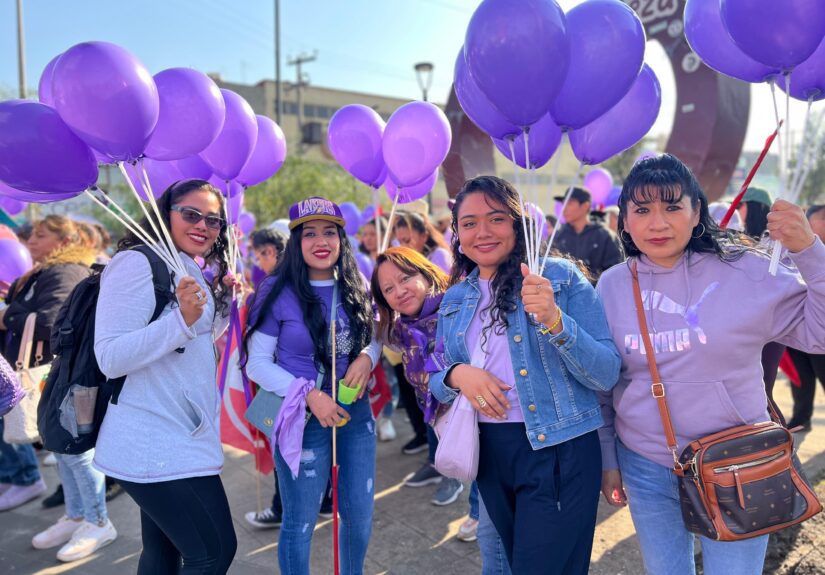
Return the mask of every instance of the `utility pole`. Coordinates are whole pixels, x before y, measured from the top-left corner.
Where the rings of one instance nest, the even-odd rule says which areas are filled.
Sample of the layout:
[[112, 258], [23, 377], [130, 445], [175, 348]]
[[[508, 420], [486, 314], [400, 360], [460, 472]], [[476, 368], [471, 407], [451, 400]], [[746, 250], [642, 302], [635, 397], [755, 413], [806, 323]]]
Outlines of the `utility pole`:
[[281, 62], [280, 27], [280, 0], [274, 0], [274, 23], [275, 45], [275, 72], [276, 94], [276, 103], [275, 107], [276, 123], [280, 126], [282, 122], [282, 111], [283, 107], [282, 102]]
[[18, 50], [19, 87], [19, 95], [21, 99], [25, 99], [27, 95], [25, 67], [25, 47], [23, 25], [22, 0], [17, 0], [16, 4], [17, 8], [17, 28]]
[[301, 65], [317, 60], [317, 50], [311, 55], [303, 53], [292, 59], [287, 63], [291, 66], [296, 66], [296, 83], [294, 87], [297, 91], [296, 97], [298, 110], [297, 110], [299, 142], [303, 140], [303, 88], [309, 83], [305, 81]]

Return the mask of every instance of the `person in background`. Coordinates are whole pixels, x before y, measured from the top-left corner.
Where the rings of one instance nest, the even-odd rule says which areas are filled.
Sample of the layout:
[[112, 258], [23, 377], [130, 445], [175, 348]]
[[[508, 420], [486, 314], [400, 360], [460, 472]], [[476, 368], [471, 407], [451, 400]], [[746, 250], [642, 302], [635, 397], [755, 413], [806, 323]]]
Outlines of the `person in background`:
[[446, 273], [450, 273], [453, 259], [442, 233], [435, 228], [426, 216], [415, 212], [398, 213], [394, 228], [395, 238], [401, 246], [409, 247], [424, 255], [427, 259], [439, 267]]
[[[648, 328], [655, 333], [656, 357], [679, 449], [704, 436], [738, 426], [770, 420], [758, 357], [767, 341], [794, 342], [817, 354], [825, 351], [825, 246], [812, 232], [800, 207], [778, 200], [768, 216], [769, 233], [787, 248], [799, 274], [782, 265], [775, 276], [769, 273], [769, 258], [742, 241], [738, 233], [720, 230], [709, 215], [707, 199], [692, 171], [673, 155], [665, 154], [636, 162], [625, 180], [619, 203], [621, 211], [619, 229], [628, 262], [605, 272], [598, 284], [613, 341], [623, 351], [620, 379], [613, 390], [600, 396], [605, 425], [601, 430], [603, 470], [602, 491], [609, 505], [622, 506], [628, 502], [647, 573], [694, 574], [694, 536], [684, 525], [673, 457], [680, 455], [668, 448], [657, 401], [651, 389], [651, 378], [634, 301], [632, 271], [636, 265]], [[705, 575], [762, 574], [768, 535], [730, 542], [700, 537]]]
[[435, 227], [442, 235], [447, 233], [450, 229], [452, 221], [452, 213], [450, 209], [447, 209], [442, 211], [433, 219]]
[[752, 186], [747, 189], [740, 203], [737, 207], [737, 211], [743, 224], [743, 228], [745, 233], [753, 238], [757, 242], [761, 241], [767, 229], [767, 217], [773, 203], [771, 196], [767, 191], [758, 187]]
[[597, 431], [602, 423], [596, 391], [609, 391], [617, 381], [621, 363], [596, 292], [577, 265], [563, 258], [549, 258], [542, 275], [531, 273], [526, 264], [527, 254], [519, 195], [511, 184], [497, 177], [483, 176], [466, 181], [455, 201], [452, 284], [440, 304], [436, 342], [443, 347], [444, 363], [431, 371], [428, 388], [441, 403], [451, 403], [460, 395], [478, 412], [479, 452], [477, 482], [482, 499], [503, 544], [512, 572], [519, 575], [552, 574], [578, 575], [588, 572], [595, 526], [601, 475], [601, 456]]
[[618, 226], [619, 209], [618, 206], [609, 206], [604, 209], [605, 216], [606, 218], [605, 225], [614, 235], [617, 234]]
[[[573, 187], [569, 192], [570, 197], [564, 209], [563, 215], [565, 222], [559, 229], [556, 235], [553, 247], [561, 253], [583, 262], [588, 269], [593, 279], [594, 283], [603, 272], [623, 260], [618, 240], [615, 235], [602, 224], [590, 222], [591, 194], [586, 189], [579, 187]], [[556, 201], [564, 201], [564, 196], [556, 196]]]
[[[819, 379], [821, 385], [825, 388], [825, 355], [808, 353], [788, 347], [788, 352], [797, 370], [800, 381], [800, 387], [792, 385], [793, 409], [792, 417], [788, 422], [788, 427], [792, 429], [801, 425], [805, 431], [811, 430], [811, 419], [813, 414], [814, 400], [816, 389], [816, 380]], [[806, 216], [813, 232], [819, 237], [821, 241], [825, 242], [825, 204], [811, 206], [806, 212]]]
[[[51, 361], [50, 341], [51, 330], [59, 310], [76, 285], [90, 274], [89, 266], [94, 262], [94, 253], [81, 243], [81, 237], [76, 224], [64, 216], [49, 215], [33, 225], [27, 244], [35, 266], [31, 271], [16, 280], [10, 287], [6, 301], [9, 306], [0, 312], [0, 344], [4, 356], [13, 366], [17, 360], [25, 323], [29, 314], [36, 313], [34, 343], [43, 342], [43, 362]], [[29, 445], [9, 445], [2, 441], [3, 420], [0, 418], [0, 511], [10, 510], [45, 493], [46, 486], [40, 475], [33, 447]]]
[[112, 244], [112, 239], [110, 234], [106, 227], [101, 224], [94, 224], [94, 227], [100, 238], [99, 252], [97, 259], [97, 263], [102, 264], [106, 264], [111, 260], [112, 250], [111, 246]]
[[284, 251], [288, 237], [281, 232], [268, 228], [255, 231], [249, 236], [249, 247], [254, 259], [252, 283], [256, 288], [264, 278], [273, 272]]
[[[726, 202], [719, 201], [713, 202], [709, 205], [709, 211], [710, 215], [717, 224], [720, 224], [730, 207], [730, 203]], [[726, 228], [735, 231], [743, 231], [742, 221], [738, 210], [735, 210], [730, 219]], [[618, 206], [617, 208], [617, 215], [618, 213]]]
[[547, 227], [547, 231], [548, 237], [552, 235], [553, 231], [558, 224], [558, 219], [555, 215], [551, 214], [545, 215], [545, 219]]

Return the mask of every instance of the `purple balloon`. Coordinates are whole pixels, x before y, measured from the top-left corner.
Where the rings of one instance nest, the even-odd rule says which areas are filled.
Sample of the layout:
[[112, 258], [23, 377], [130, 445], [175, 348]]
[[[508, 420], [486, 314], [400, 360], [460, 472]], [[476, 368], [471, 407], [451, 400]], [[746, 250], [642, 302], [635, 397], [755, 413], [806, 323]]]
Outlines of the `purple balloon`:
[[237, 224], [241, 213], [244, 213], [243, 198], [244, 194], [242, 192], [231, 196], [227, 201], [227, 210], [229, 218], [229, 223], [233, 224]]
[[265, 116], [257, 115], [256, 119], [258, 130], [256, 142], [252, 155], [242, 169], [236, 180], [245, 186], [253, 186], [261, 183], [276, 174], [285, 161], [287, 150], [286, 140], [283, 132], [276, 122]]
[[95, 184], [98, 176], [97, 162], [88, 146], [72, 132], [54, 109], [40, 102], [21, 100], [0, 101], [0, 179], [11, 187], [24, 191], [42, 193], [77, 193]]
[[247, 212], [243, 212], [239, 214], [237, 222], [239, 228], [243, 233], [244, 235], [248, 235], [255, 229], [256, 221], [256, 217], [251, 213]]
[[494, 106], [509, 120], [522, 128], [533, 124], [546, 114], [561, 88], [568, 71], [570, 50], [570, 40], [567, 33], [564, 12], [554, 0], [485, 0], [478, 6], [468, 26], [464, 44], [465, 58], [472, 78]]
[[429, 177], [446, 158], [451, 142], [451, 132], [449, 123], [443, 111], [432, 103], [416, 101], [403, 105], [394, 112], [387, 124], [382, 144], [383, 156], [391, 178], [398, 186], [407, 187], [416, 184]]
[[345, 221], [345, 230], [348, 235], [353, 236], [357, 233], [360, 227], [361, 217], [360, 209], [352, 202], [344, 202], [339, 205]]
[[86, 42], [74, 46], [63, 53], [55, 65], [52, 84], [52, 93], [56, 109], [69, 127], [91, 147], [116, 160], [134, 160], [142, 155], [158, 121], [159, 103], [157, 87], [149, 72], [138, 59], [122, 47], [106, 42]]
[[328, 145], [331, 153], [338, 163], [353, 176], [364, 183], [373, 187], [379, 187], [386, 178], [386, 174], [381, 175], [385, 167], [382, 148], [382, 140], [386, 124], [373, 108], [357, 104], [342, 107], [336, 111], [330, 120], [327, 131]]
[[172, 68], [162, 71], [154, 76], [159, 98], [159, 116], [155, 130], [145, 150], [146, 156], [159, 160], [176, 160], [200, 153], [215, 140], [223, 127], [226, 115], [226, 106], [220, 90], [213, 80], [201, 72], [188, 68]]
[[126, 170], [141, 199], [148, 202], [148, 199], [143, 188], [141, 165], [145, 168], [151, 187], [153, 195], [155, 199], [159, 198], [164, 192], [168, 188], [176, 182], [185, 179], [177, 168], [175, 162], [154, 160], [149, 158], [144, 158], [134, 165], [130, 162], [125, 164]]
[[365, 207], [361, 213], [360, 224], [362, 226], [369, 222], [373, 220], [375, 216], [375, 209], [376, 211], [375, 205], [370, 204]]
[[13, 188], [0, 181], [0, 197], [5, 197], [24, 202], [35, 203], [48, 203], [73, 198], [83, 192], [83, 190], [78, 192], [58, 193], [41, 193], [24, 191]]
[[465, 60], [463, 46], [456, 59], [454, 70], [454, 88], [456, 96], [463, 111], [477, 127], [495, 139], [503, 139], [509, 136], [516, 136], [522, 134], [522, 129], [509, 121], [496, 109], [479, 88], [471, 76]]
[[175, 164], [181, 174], [185, 178], [190, 178], [208, 180], [213, 176], [212, 168], [198, 155], [194, 155], [187, 158], [176, 160]]
[[[801, 101], [818, 101], [825, 98], [825, 39], [810, 58], [794, 68], [790, 75], [790, 96]], [[776, 82], [777, 86], [784, 92], [786, 89], [784, 77]]]
[[21, 276], [32, 268], [32, 261], [31, 256], [27, 248], [17, 240], [11, 239], [0, 239], [0, 281], [10, 283]]
[[592, 205], [606, 203], [607, 198], [613, 185], [613, 180], [612, 176], [608, 170], [601, 168], [597, 168], [589, 171], [583, 181], [583, 187], [590, 191], [592, 198]]
[[258, 127], [255, 115], [250, 105], [240, 95], [225, 89], [221, 89], [226, 107], [226, 119], [220, 134], [200, 155], [210, 166], [216, 175], [225, 180], [231, 180], [235, 178], [252, 155], [257, 137]]
[[613, 186], [610, 191], [604, 203], [606, 208], [607, 207], [618, 205], [619, 198], [622, 190], [622, 186]]
[[609, 110], [627, 93], [643, 66], [646, 41], [644, 27], [633, 9], [619, 0], [589, 0], [570, 10], [566, 15], [567, 33], [571, 39], [569, 68], [561, 90], [549, 109], [551, 114], [558, 125], [566, 129], [578, 129], [588, 124]]
[[9, 215], [14, 216], [22, 212], [25, 208], [26, 204], [22, 201], [8, 197], [0, 196], [0, 208], [5, 211]]
[[734, 42], [722, 21], [721, 8], [719, 0], [687, 0], [684, 16], [685, 36], [691, 48], [707, 66], [718, 72], [734, 78], [754, 83], [763, 82], [779, 73], [779, 70], [758, 62], [743, 52]]
[[47, 63], [41, 75], [38, 86], [38, 98], [41, 103], [54, 107], [52, 91], [52, 83], [55, 64], [62, 54], [58, 54]]
[[815, 51], [825, 36], [825, 3], [820, 0], [721, 0], [721, 11], [722, 19], [730, 36], [739, 48], [750, 57], [770, 67], [788, 71], [808, 59]]
[[228, 183], [213, 175], [207, 180], [223, 194], [225, 198], [234, 198], [243, 194], [244, 188], [241, 184], [235, 181], [231, 181]]
[[[562, 131], [556, 124], [551, 116], [547, 114], [530, 128], [528, 136], [530, 163], [533, 168], [540, 168], [546, 164], [558, 148], [561, 141]], [[520, 134], [513, 142], [517, 165], [526, 169], [525, 158], [525, 152], [524, 135]], [[509, 141], [493, 139], [494, 143], [500, 152], [512, 162], [512, 158]]]
[[369, 256], [359, 251], [355, 251], [355, 258], [359, 269], [362, 274], [367, 278], [371, 278], [374, 270], [374, 264]]
[[400, 187], [395, 183], [391, 177], [386, 179], [385, 186], [389, 199], [394, 202], [398, 195], [398, 203], [403, 204], [415, 201], [424, 197], [431, 192], [438, 179], [438, 168], [425, 179], [411, 186], [405, 187]]
[[582, 162], [589, 165], [598, 164], [634, 145], [648, 132], [655, 122], [661, 106], [661, 89], [657, 78], [648, 65], [644, 65], [642, 70], [628, 94], [615, 106], [605, 114], [584, 128], [570, 132], [570, 142], [575, 156]]

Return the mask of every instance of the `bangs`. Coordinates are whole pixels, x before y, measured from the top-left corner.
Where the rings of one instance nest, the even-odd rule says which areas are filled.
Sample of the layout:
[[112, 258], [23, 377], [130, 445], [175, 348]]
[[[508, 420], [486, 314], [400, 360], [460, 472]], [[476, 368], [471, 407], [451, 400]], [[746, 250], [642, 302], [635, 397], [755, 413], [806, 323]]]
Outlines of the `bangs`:
[[659, 201], [669, 204], [675, 204], [680, 202], [686, 193], [679, 181], [667, 181], [662, 183], [654, 182], [637, 183], [634, 187], [627, 190], [627, 201], [640, 205], [652, 203]]

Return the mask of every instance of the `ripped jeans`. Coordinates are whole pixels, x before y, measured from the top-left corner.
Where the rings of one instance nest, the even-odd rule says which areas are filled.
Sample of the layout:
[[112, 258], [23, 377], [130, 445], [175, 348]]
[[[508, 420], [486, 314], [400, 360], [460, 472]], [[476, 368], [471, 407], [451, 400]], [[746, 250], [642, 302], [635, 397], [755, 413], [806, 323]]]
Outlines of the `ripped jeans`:
[[[339, 473], [338, 483], [340, 523], [340, 566], [342, 575], [361, 575], [371, 533], [373, 509], [376, 443], [375, 426], [367, 396], [346, 407], [352, 419], [337, 431], [337, 442]], [[310, 546], [314, 529], [331, 470], [332, 458], [332, 434], [330, 428], [323, 428], [315, 417], [310, 417], [304, 431], [301, 461], [298, 478], [293, 479], [289, 468], [278, 452], [275, 460], [283, 506], [283, 522], [281, 527], [278, 550], [280, 570], [283, 575], [310, 575]]]

